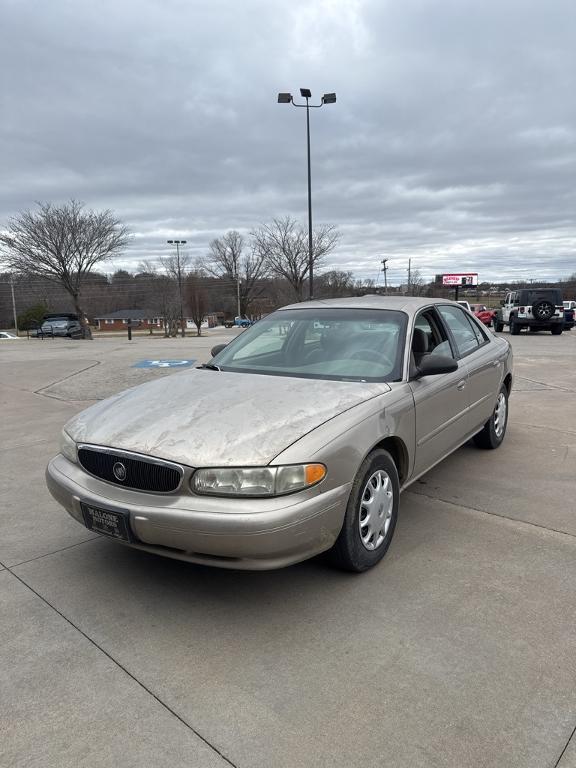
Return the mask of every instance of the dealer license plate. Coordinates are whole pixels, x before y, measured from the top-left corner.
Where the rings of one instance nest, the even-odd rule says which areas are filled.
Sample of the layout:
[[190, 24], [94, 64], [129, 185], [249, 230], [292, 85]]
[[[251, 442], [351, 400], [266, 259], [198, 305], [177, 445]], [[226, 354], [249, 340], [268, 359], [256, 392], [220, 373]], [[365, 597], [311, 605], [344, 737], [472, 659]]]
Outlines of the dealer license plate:
[[82, 502], [81, 506], [86, 527], [90, 530], [107, 536], [125, 541], [133, 541], [130, 528], [129, 513], [102, 509]]

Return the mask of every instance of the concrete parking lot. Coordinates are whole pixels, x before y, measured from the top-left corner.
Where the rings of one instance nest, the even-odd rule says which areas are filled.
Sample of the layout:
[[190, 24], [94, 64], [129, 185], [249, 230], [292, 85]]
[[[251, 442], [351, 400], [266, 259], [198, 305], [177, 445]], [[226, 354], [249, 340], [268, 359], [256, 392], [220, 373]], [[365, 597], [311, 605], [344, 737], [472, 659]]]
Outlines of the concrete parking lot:
[[20, 340], [0, 346], [0, 764], [2, 768], [134, 766], [220, 768], [320, 767], [365, 768], [576, 768], [576, 330], [558, 337], [542, 334], [513, 337], [516, 373], [507, 438], [499, 451], [482, 452], [468, 444], [410, 488], [402, 497], [400, 520], [389, 554], [375, 570], [359, 576], [331, 570], [321, 558], [281, 571], [262, 573], [221, 571], [136, 552], [91, 534], [70, 518], [50, 497], [44, 485], [44, 466], [57, 449], [60, 429], [67, 419], [93, 401], [152, 377], [172, 375], [177, 368], [133, 368], [140, 360], [208, 360], [210, 347], [236, 334], [223, 328], [198, 339], [102, 338], [92, 341]]

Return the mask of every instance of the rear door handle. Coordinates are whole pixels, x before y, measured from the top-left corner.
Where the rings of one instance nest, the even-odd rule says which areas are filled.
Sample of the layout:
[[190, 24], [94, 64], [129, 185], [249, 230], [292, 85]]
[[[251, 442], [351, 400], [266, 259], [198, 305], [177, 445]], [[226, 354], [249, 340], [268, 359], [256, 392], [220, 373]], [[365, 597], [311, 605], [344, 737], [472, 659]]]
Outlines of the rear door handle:
[[462, 390], [465, 388], [466, 384], [466, 380], [462, 380], [458, 382], [457, 387], [458, 390]]
[[502, 361], [496, 360], [492, 362], [493, 367], [500, 367]]

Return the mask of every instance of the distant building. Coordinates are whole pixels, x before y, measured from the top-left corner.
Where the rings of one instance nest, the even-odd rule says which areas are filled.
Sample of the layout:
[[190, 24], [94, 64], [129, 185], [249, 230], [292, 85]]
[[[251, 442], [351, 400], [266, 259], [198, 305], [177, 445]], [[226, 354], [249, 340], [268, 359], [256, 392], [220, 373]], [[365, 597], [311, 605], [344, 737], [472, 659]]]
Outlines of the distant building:
[[98, 316], [94, 318], [98, 325], [98, 329], [102, 331], [111, 331], [126, 330], [130, 320], [133, 327], [137, 326], [141, 329], [158, 329], [163, 328], [163, 317], [149, 310], [131, 309], [125, 309], [108, 314]]

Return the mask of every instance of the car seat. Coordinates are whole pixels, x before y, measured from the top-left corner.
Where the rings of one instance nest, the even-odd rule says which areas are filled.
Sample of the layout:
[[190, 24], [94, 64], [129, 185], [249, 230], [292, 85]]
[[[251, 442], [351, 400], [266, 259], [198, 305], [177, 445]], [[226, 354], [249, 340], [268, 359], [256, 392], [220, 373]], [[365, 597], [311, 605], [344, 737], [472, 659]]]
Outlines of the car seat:
[[423, 356], [428, 353], [428, 334], [423, 330], [415, 327], [412, 342], [412, 351], [414, 358], [415, 365], [418, 366]]

